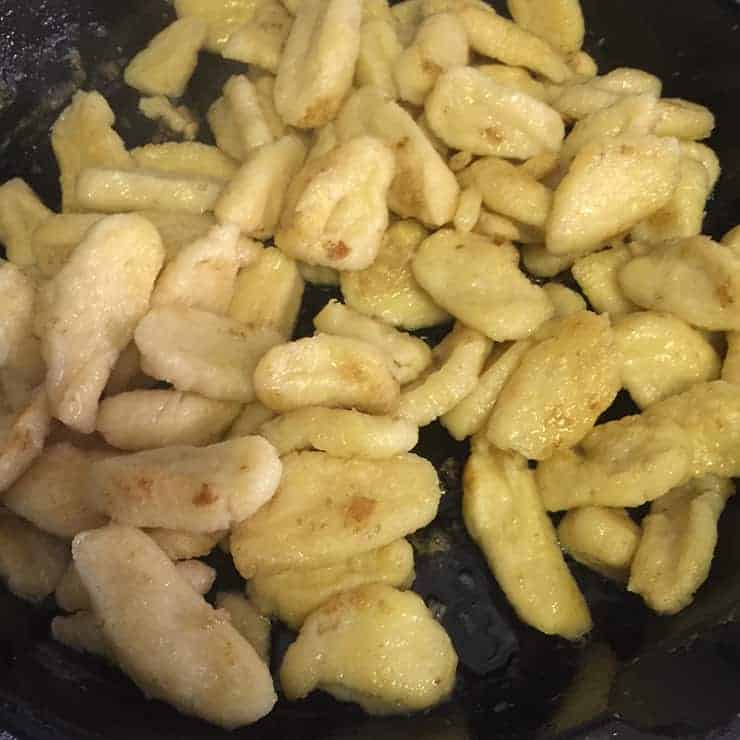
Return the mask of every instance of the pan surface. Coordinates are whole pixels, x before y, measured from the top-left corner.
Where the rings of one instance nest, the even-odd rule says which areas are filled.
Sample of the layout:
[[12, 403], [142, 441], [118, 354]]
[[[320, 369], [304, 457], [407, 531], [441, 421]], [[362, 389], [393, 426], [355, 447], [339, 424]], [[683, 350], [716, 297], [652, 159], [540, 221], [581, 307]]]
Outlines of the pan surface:
[[[148, 702], [124, 676], [100, 661], [73, 653], [49, 639], [49, 625], [54, 606], [31, 607], [0, 589], [0, 723], [8, 738], [138, 740], [226, 738], [473, 740], [540, 737], [738, 737], [740, 730], [730, 724], [740, 713], [740, 625], [736, 619], [740, 590], [740, 501], [732, 499], [721, 521], [719, 543], [712, 573], [693, 605], [676, 617], [664, 619], [648, 613], [640, 600], [576, 565], [573, 569], [592, 607], [596, 629], [585, 644], [575, 645], [541, 635], [521, 624], [514, 616], [481, 557], [464, 532], [460, 519], [460, 475], [468, 445], [454, 443], [440, 426], [425, 428], [419, 450], [437, 465], [446, 491], [437, 521], [413, 537], [417, 562], [416, 588], [449, 631], [460, 657], [459, 678], [453, 700], [428, 714], [409, 718], [369, 719], [357, 709], [319, 694], [297, 704], [280, 703], [273, 713], [257, 725], [232, 734], [184, 717], [160, 702]], [[48, 140], [48, 128], [76, 88], [101, 90], [118, 115], [117, 128], [130, 147], [158, 137], [157, 128], [136, 114], [137, 95], [119, 81], [123, 66], [172, 16], [171, 4], [157, 0], [0, 0], [0, 181], [24, 176], [50, 206], [58, 206], [57, 175]], [[735, 0], [630, 0], [617, 3], [583, 0], [588, 30], [586, 49], [595, 56], [603, 73], [621, 65], [646, 69], [664, 80], [664, 96], [686, 98], [708, 105], [718, 117], [718, 129], [709, 143], [720, 154], [723, 170], [704, 228], [716, 238], [740, 220], [740, 5]], [[230, 74], [241, 68], [204, 54], [185, 101], [202, 114]], [[313, 289], [307, 293], [298, 334], [310, 333], [310, 319], [333, 292]], [[236, 585], [236, 577], [224, 557], [214, 556], [223, 571], [219, 585]], [[284, 630], [275, 636], [275, 665], [293, 636]], [[621, 394], [608, 419], [635, 410], [628, 397]]]

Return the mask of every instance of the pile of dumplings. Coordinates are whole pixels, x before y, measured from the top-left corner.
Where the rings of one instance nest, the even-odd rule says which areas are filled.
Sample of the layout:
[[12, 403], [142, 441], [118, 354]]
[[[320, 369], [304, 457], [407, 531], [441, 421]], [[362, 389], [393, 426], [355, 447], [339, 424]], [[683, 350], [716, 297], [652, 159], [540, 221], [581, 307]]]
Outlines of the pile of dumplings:
[[[418, 712], [451, 696], [458, 658], [446, 632], [414, 590], [414, 551], [407, 537], [435, 520], [442, 492], [435, 466], [415, 453], [420, 429], [438, 420], [455, 440], [471, 439], [463, 480], [462, 519], [520, 619], [544, 633], [578, 641], [592, 629], [591, 615], [563, 553], [635, 593], [661, 615], [685, 609], [709, 574], [720, 516], [740, 471], [740, 226], [716, 243], [701, 233], [706, 203], [721, 172], [718, 157], [702, 142], [714, 129], [714, 115], [700, 104], [661, 97], [662, 81], [645, 71], [622, 67], [603, 75], [583, 48], [584, 22], [578, 0], [508, 0], [510, 19], [475, 0], [235, 0], [174, 0], [177, 18], [129, 62], [123, 80], [141, 94], [139, 112], [168, 131], [169, 141], [129, 149], [115, 130], [115, 114], [98, 91], [78, 91], [50, 130], [60, 175], [61, 213], [52, 212], [20, 178], [0, 186], [0, 370], [0, 575], [14, 595], [37, 603], [53, 593], [61, 613], [50, 625], [54, 639], [117, 664], [149, 696], [228, 729], [256, 722], [278, 701], [270, 663], [271, 619], [298, 632], [277, 670], [281, 694], [290, 702], [320, 689], [375, 714]], [[180, 101], [203, 51], [245, 65], [215, 95], [204, 122]], [[315, 335], [292, 340], [306, 285], [337, 286], [343, 301], [328, 300], [314, 318]], [[201, 559], [220, 546], [246, 581], [244, 591], [214, 591], [215, 570]], [[641, 413], [595, 425], [624, 389]], [[419, 333], [446, 324], [450, 331], [432, 348]], [[650, 503], [648, 515], [629, 511]]]

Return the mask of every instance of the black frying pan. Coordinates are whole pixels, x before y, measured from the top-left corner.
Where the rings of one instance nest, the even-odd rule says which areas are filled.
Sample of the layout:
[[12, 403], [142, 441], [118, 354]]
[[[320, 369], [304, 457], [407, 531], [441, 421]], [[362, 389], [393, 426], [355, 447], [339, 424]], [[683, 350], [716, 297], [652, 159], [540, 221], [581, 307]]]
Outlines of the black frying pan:
[[[164, 704], [147, 701], [127, 679], [103, 662], [75, 654], [49, 639], [52, 604], [35, 609], [0, 590], [0, 740], [11, 738], [143, 740], [243, 737], [256, 739], [459, 740], [572, 736], [593, 738], [738, 737], [740, 708], [740, 625], [736, 620], [740, 599], [740, 500], [732, 500], [721, 520], [719, 545], [711, 576], [692, 605], [679, 616], [666, 619], [651, 615], [637, 599], [578, 566], [573, 569], [592, 606], [596, 629], [582, 646], [540, 635], [518, 622], [459, 522], [460, 472], [468, 447], [454, 442], [435, 424], [422, 432], [421, 452], [438, 465], [446, 491], [437, 521], [413, 538], [417, 553], [417, 588], [450, 632], [460, 658], [459, 681], [452, 701], [423, 716], [377, 720], [320, 694], [295, 704], [281, 703], [268, 718], [235, 734], [180, 715]], [[137, 96], [120, 83], [119, 72], [126, 60], [172, 17], [172, 8], [163, 0], [0, 0], [0, 182], [21, 175], [53, 206], [59, 203], [56, 173], [48, 140], [49, 126], [77, 86], [101, 89], [118, 114], [118, 129], [131, 147], [158, 135], [156, 128], [135, 113]], [[623, 65], [641, 67], [663, 78], [666, 96], [680, 96], [709, 105], [720, 124], [710, 144], [720, 153], [724, 170], [706, 221], [706, 231], [716, 237], [740, 221], [740, 4], [735, 0], [583, 0], [589, 34], [586, 46], [604, 71]], [[202, 113], [230, 73], [240, 68], [204, 54], [186, 101]], [[299, 334], [309, 333], [310, 318], [332, 293], [313, 289], [306, 297]], [[223, 571], [220, 586], [239, 583], [225, 557], [214, 556]], [[274, 650], [276, 666], [293, 635], [278, 630]], [[608, 418], [633, 411], [629, 398], [621, 395]]]

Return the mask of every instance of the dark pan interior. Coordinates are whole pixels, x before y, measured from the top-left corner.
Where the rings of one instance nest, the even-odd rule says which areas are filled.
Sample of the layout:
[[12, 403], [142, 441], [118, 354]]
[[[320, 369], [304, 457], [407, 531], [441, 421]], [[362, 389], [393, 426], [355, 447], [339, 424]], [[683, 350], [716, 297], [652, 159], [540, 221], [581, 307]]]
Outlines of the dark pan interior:
[[[736, 620], [740, 584], [740, 501], [731, 501], [721, 521], [719, 546], [710, 578], [689, 609], [669, 620], [650, 615], [640, 601], [580, 567], [573, 567], [591, 605], [597, 629], [584, 645], [574, 645], [544, 636], [522, 625], [513, 615], [480, 556], [463, 531], [459, 516], [461, 467], [468, 445], [453, 443], [441, 427], [433, 425], [423, 432], [420, 450], [439, 467], [446, 491], [437, 521], [413, 537], [417, 553], [417, 588], [448, 628], [460, 656], [459, 681], [452, 701], [428, 714], [411, 718], [369, 719], [356, 709], [319, 694], [297, 704], [282, 703], [259, 725], [228, 734], [143, 697], [120, 673], [97, 660], [74, 654], [49, 639], [50, 605], [35, 609], [0, 591], [0, 727], [20, 738], [132, 740], [216, 738], [373, 739], [468, 740], [566, 736], [599, 737], [712, 736], [738, 737], [740, 729], [722, 731], [740, 712], [740, 626]], [[117, 128], [131, 147], [161, 134], [135, 112], [137, 96], [120, 83], [121, 66], [173, 15], [169, 3], [157, 0], [0, 0], [0, 182], [21, 175], [52, 205], [58, 205], [57, 175], [48, 143], [48, 128], [75, 88], [101, 89], [118, 115]], [[706, 220], [706, 231], [717, 238], [740, 219], [740, 5], [736, 0], [583, 0], [589, 32], [587, 46], [604, 72], [618, 66], [642, 67], [664, 79], [664, 95], [684, 97], [710, 106], [720, 122], [710, 143], [720, 154], [724, 170]], [[204, 54], [186, 101], [202, 114], [227, 76], [239, 68]], [[308, 334], [310, 318], [331, 293], [317, 289], [307, 292], [299, 333]], [[275, 636], [276, 664], [292, 636], [281, 630]], [[628, 397], [620, 396], [609, 418], [634, 410]], [[223, 558], [224, 584], [235, 576]]]

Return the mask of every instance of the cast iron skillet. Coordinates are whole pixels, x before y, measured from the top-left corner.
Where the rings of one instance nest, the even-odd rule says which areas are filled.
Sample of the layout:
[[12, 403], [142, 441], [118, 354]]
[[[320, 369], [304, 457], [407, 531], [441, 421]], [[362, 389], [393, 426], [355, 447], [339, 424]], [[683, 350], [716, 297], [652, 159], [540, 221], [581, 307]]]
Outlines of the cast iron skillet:
[[[488, 738], [738, 736], [730, 723], [740, 712], [740, 625], [735, 619], [740, 596], [740, 501], [731, 501], [721, 521], [719, 545], [711, 576], [692, 606], [676, 618], [662, 619], [650, 614], [639, 600], [579, 567], [573, 569], [592, 606], [596, 630], [582, 646], [540, 635], [517, 621], [459, 521], [460, 473], [468, 445], [453, 443], [438, 425], [424, 430], [420, 450], [438, 465], [446, 491], [437, 521], [413, 538], [417, 553], [417, 588], [451, 634], [460, 658], [459, 681], [452, 701], [423, 716], [371, 720], [354, 707], [317, 694], [302, 703], [282, 704], [260, 724], [232, 735], [179, 714], [160, 702], [148, 702], [128, 680], [103, 662], [71, 652], [49, 639], [50, 604], [35, 609], [0, 590], [0, 727], [19, 738], [132, 740], [217, 738], [366, 739], [474, 740]], [[136, 113], [136, 95], [120, 83], [119, 74], [124, 62], [173, 16], [171, 7], [163, 0], [0, 0], [0, 182], [14, 176], [25, 177], [50, 205], [58, 205], [57, 177], [48, 141], [48, 127], [76, 87], [101, 89], [118, 113], [118, 129], [131, 147], [160, 134]], [[724, 170], [706, 221], [706, 231], [717, 237], [740, 220], [740, 9], [737, 0], [627, 0], [620, 3], [584, 0], [588, 31], [587, 47], [604, 71], [623, 64], [647, 69], [664, 79], [666, 96], [682, 96], [711, 106], [720, 125], [710, 143], [720, 153]], [[204, 54], [187, 102], [203, 113], [234, 66]], [[309, 290], [298, 334], [310, 334], [310, 318], [332, 292]], [[281, 630], [275, 636], [275, 667], [293, 635]], [[634, 411], [630, 399], [622, 395], [605, 419]], [[223, 557], [221, 587], [239, 583]]]

